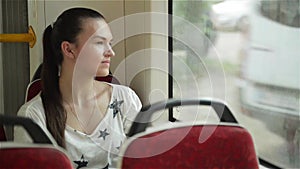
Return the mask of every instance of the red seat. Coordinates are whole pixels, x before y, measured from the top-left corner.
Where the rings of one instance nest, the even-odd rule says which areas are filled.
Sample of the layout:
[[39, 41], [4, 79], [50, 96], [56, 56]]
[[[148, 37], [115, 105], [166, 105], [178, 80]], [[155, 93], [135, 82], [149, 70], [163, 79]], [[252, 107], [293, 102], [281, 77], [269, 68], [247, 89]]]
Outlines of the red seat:
[[35, 80], [28, 85], [25, 98], [25, 102], [27, 102], [37, 95], [41, 90], [41, 79], [37, 79]]
[[18, 143], [7, 141], [9, 142], [1, 142], [0, 151], [0, 168], [15, 169], [26, 168], [39, 169], [41, 168], [46, 169], [61, 168], [68, 169], [72, 169], [72, 164], [69, 158], [65, 152], [61, 148], [54, 146], [49, 138], [40, 127], [29, 118], [16, 116], [0, 115], [0, 125], [11, 126], [20, 126], [24, 128], [32, 139], [33, 143]]
[[[41, 79], [37, 79], [33, 81], [28, 85], [25, 98], [25, 102], [27, 102], [37, 95], [41, 90]], [[95, 79], [99, 81], [102, 81], [115, 84], [120, 84], [120, 82], [114, 77], [111, 75], [107, 75], [109, 76], [101, 77], [96, 77]]]
[[100, 76], [95, 77], [96, 80], [101, 81], [102, 81], [114, 84], [120, 84], [120, 83], [117, 78], [116, 78], [110, 74], [104, 77]]
[[[223, 168], [238, 169], [258, 169], [258, 158], [256, 154], [254, 144], [251, 136], [247, 130], [240, 126], [227, 106], [223, 103], [218, 101], [204, 100], [169, 100], [166, 102], [160, 102], [144, 108], [137, 116], [128, 134], [133, 138], [128, 139], [123, 145], [121, 152], [122, 159], [119, 164], [119, 168], [126, 169], [153, 168], [157, 169], [164, 168], [200, 168], [219, 169]], [[212, 106], [219, 117], [221, 122], [218, 124], [207, 124], [191, 122], [188, 123], [178, 122], [171, 123], [167, 126], [154, 127], [146, 129], [153, 113], [159, 110], [184, 105], [197, 105]]]
[[57, 148], [52, 146], [38, 145], [23, 145], [23, 146], [13, 143], [5, 142], [7, 143], [2, 143], [0, 150], [0, 168], [15, 169], [25, 168], [36, 169], [60, 169], [58, 168], [67, 169], [71, 169], [73, 168], [70, 160], [66, 154], [61, 150]]
[[[153, 168], [157, 169], [170, 168], [212, 168], [217, 169], [221, 168], [240, 169], [258, 169], [258, 161], [251, 136], [244, 128], [236, 125], [195, 125], [191, 124], [181, 127], [174, 127], [167, 129], [153, 131], [149, 133], [145, 132], [138, 135], [134, 138], [128, 141], [127, 145], [122, 155], [123, 157], [121, 164], [121, 169], [128, 169]], [[199, 141], [200, 136], [205, 137], [206, 133], [210, 133], [208, 139], [203, 142]], [[210, 131], [214, 131], [211, 134]]]
[[7, 141], [6, 135], [5, 132], [3, 125], [0, 125], [0, 141]]
[[[32, 80], [32, 82], [28, 85], [25, 98], [25, 102], [27, 102], [37, 95], [41, 90], [41, 76], [42, 68], [43, 64], [40, 64], [34, 74]], [[120, 84], [120, 83], [112, 74], [111, 76], [111, 72], [108, 73], [110, 74], [104, 77], [95, 77], [95, 80], [102, 81], [115, 84]]]

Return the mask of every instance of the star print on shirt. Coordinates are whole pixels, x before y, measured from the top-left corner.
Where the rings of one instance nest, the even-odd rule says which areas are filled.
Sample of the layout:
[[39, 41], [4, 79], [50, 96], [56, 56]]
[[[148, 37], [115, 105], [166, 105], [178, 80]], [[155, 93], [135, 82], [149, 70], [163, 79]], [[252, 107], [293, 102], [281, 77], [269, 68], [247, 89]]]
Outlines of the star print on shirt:
[[101, 169], [109, 169], [109, 164], [108, 164], [103, 168]]
[[120, 150], [120, 148], [122, 144], [122, 142], [119, 143], [121, 144], [117, 147], [115, 148], [119, 150]]
[[106, 129], [102, 131], [101, 129], [100, 132], [100, 136], [98, 138], [102, 137], [103, 139], [104, 141], [106, 137], [106, 136], [110, 134], [107, 132], [107, 127]]
[[113, 102], [113, 104], [112, 102], [109, 106], [110, 109], [113, 109], [113, 117], [114, 119], [118, 112], [122, 113], [121, 112], [120, 105], [121, 107], [121, 105], [124, 101], [123, 100], [119, 101], [118, 102], [116, 98]]
[[81, 159], [77, 161], [72, 161], [78, 165], [76, 169], [82, 168], [83, 167], [87, 167], [88, 161], [84, 159], [84, 155], [82, 153]]

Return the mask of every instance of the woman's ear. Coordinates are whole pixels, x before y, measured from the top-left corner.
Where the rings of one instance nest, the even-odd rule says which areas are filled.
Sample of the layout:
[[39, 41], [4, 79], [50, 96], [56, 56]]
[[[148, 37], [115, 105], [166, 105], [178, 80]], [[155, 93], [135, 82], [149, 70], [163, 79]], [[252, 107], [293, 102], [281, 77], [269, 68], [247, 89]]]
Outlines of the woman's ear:
[[76, 59], [76, 56], [74, 52], [73, 53], [73, 48], [76, 46], [67, 41], [63, 41], [61, 44], [61, 48], [63, 55], [70, 59]]

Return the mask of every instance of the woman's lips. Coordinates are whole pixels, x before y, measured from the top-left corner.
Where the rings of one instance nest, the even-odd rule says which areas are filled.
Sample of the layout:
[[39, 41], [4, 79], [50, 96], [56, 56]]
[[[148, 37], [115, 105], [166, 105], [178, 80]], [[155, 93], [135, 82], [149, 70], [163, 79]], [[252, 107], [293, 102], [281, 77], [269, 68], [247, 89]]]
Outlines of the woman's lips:
[[110, 61], [108, 60], [106, 61], [102, 61], [101, 64], [108, 65], [109, 66], [110, 65]]

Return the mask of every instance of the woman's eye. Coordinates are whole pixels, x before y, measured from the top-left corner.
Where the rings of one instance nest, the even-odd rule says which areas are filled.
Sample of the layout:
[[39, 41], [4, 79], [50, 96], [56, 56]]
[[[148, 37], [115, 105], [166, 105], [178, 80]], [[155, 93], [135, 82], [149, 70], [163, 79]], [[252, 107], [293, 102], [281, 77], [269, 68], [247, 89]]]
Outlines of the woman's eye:
[[103, 41], [100, 41], [96, 42], [96, 44], [103, 45], [105, 43]]

